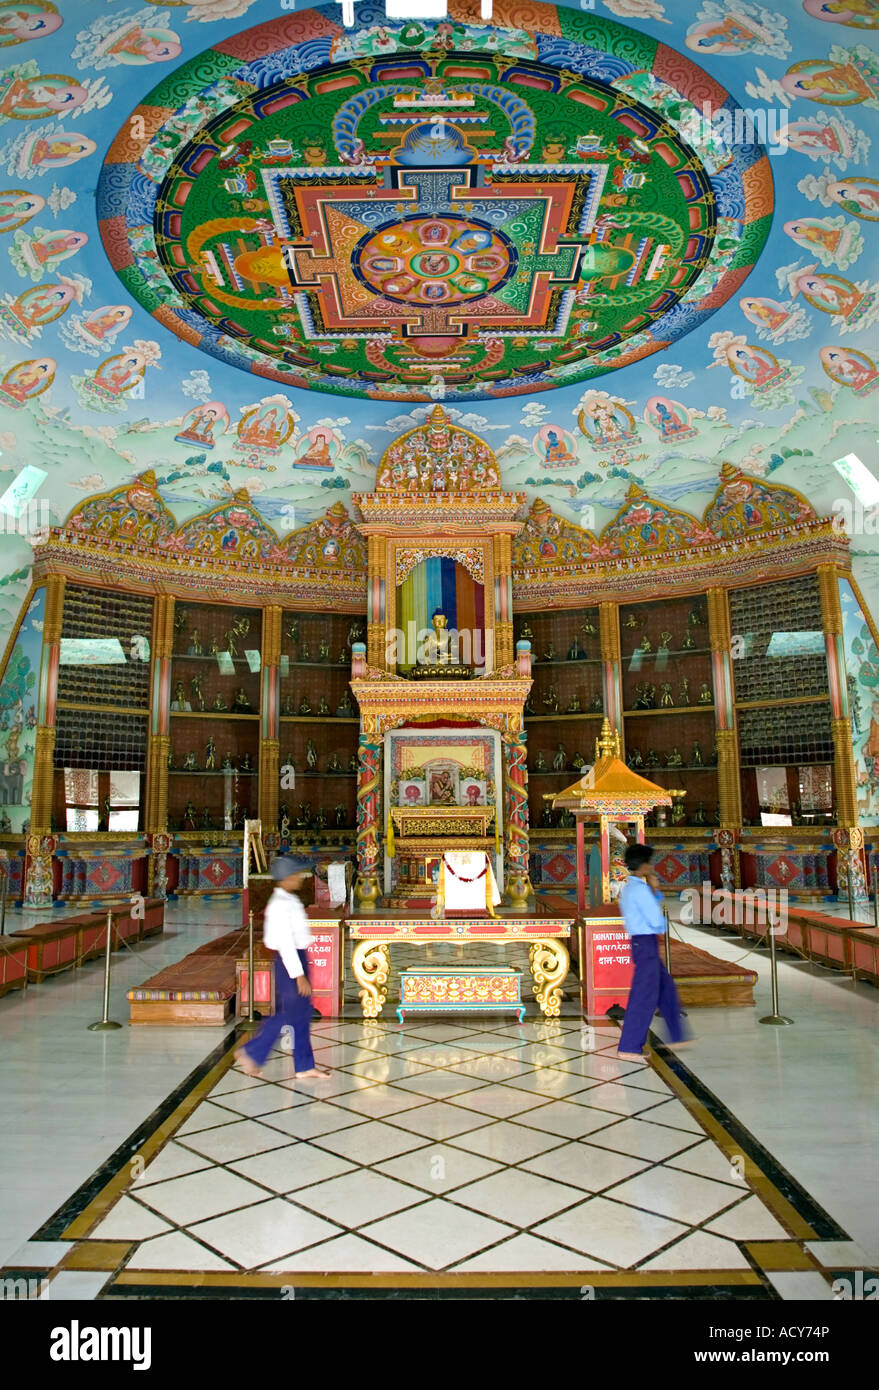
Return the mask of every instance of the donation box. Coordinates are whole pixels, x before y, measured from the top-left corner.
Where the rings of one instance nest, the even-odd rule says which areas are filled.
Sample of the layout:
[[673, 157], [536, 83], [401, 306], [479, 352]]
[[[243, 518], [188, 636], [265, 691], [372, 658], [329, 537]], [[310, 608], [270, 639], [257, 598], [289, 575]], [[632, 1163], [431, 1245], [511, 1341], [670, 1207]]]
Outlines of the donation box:
[[626, 1006], [634, 968], [631, 953], [630, 939], [624, 928], [618, 904], [605, 904], [587, 910], [581, 918], [582, 925], [580, 931], [581, 955], [580, 969], [582, 1009], [585, 1017], [591, 1019], [602, 1019], [612, 1005]]

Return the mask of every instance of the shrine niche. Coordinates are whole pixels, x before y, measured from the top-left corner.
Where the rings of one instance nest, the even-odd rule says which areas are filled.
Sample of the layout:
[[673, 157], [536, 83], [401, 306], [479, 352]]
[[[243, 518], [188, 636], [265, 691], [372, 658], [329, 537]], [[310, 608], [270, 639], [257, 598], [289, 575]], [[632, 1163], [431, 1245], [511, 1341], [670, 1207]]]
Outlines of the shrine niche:
[[[371, 29], [342, 32], [319, 12], [301, 11], [294, 36], [281, 20], [238, 35], [235, 58], [221, 43], [155, 87], [114, 140], [98, 191], [99, 222], [107, 253], [131, 293], [169, 329], [222, 361], [288, 385], [370, 398], [431, 400], [441, 379], [447, 400], [531, 392], [602, 375], [667, 346], [720, 306], [740, 285], [768, 234], [773, 191], [766, 156], [757, 145], [733, 151], [714, 130], [693, 122], [709, 80], [692, 62], [669, 69], [662, 47], [610, 19], [539, 5], [524, 32], [500, 0], [494, 24], [384, 24], [378, 48]], [[277, 450], [285, 426], [275, 409], [240, 421], [240, 442], [258, 452]], [[547, 440], [547, 466], [558, 466], [568, 447], [556, 436]], [[134, 147], [128, 129], [139, 118], [149, 137]], [[735, 104], [710, 78], [717, 103]]]

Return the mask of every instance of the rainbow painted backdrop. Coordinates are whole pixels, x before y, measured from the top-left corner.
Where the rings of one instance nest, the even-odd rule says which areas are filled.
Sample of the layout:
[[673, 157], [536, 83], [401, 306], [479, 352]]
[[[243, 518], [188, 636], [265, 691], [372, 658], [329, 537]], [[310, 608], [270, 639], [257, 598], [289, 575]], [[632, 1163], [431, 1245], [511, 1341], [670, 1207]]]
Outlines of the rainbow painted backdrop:
[[[431, 618], [438, 612], [445, 613], [448, 629], [469, 635], [469, 644], [462, 642], [460, 660], [468, 660], [472, 650], [474, 666], [484, 667], [484, 589], [459, 563], [449, 557], [431, 556], [416, 566], [397, 591], [397, 609], [399, 626], [406, 635], [410, 633], [410, 623], [414, 622], [416, 635], [431, 630]], [[407, 661], [401, 664], [405, 669], [414, 664], [416, 653], [410, 650], [407, 636]]]

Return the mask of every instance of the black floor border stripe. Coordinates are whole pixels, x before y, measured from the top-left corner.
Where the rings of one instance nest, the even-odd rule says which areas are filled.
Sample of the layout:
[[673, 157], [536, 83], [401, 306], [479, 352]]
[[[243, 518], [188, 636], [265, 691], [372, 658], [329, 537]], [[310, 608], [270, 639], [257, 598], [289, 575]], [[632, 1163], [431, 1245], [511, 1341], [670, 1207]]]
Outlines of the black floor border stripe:
[[849, 1241], [853, 1239], [782, 1165], [773, 1156], [751, 1132], [705, 1084], [699, 1080], [678, 1056], [651, 1033], [650, 1044], [657, 1055], [726, 1131], [746, 1155], [815, 1232], [815, 1239], [824, 1240]]
[[[558, 1299], [582, 1303], [584, 1285], [511, 1285], [477, 1287], [395, 1286], [356, 1286], [336, 1285], [326, 1288], [313, 1285], [297, 1285], [292, 1273], [289, 1288], [295, 1291], [295, 1302], [340, 1300], [353, 1301], [540, 1301]], [[775, 1301], [760, 1284], [743, 1285], [718, 1283], [685, 1285], [637, 1285], [593, 1286], [591, 1301], [749, 1301], [766, 1302]], [[110, 1284], [98, 1297], [99, 1302], [149, 1300], [216, 1301], [250, 1300], [282, 1302], [281, 1288], [254, 1287], [246, 1284], [235, 1286]]]
[[189, 1094], [222, 1059], [238, 1036], [239, 1029], [235, 1026], [211, 1051], [137, 1127], [116, 1149], [43, 1224], [30, 1239], [36, 1241], [62, 1239], [64, 1231], [84, 1210]]

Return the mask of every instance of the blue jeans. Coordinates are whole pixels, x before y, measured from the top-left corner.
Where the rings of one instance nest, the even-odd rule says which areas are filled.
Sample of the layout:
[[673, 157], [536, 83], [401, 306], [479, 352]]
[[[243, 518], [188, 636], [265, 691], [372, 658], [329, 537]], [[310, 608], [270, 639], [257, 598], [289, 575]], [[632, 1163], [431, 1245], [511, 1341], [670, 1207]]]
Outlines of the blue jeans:
[[631, 936], [631, 947], [634, 964], [634, 974], [618, 1046], [620, 1052], [640, 1053], [646, 1041], [651, 1022], [658, 1007], [668, 1028], [671, 1042], [682, 1042], [687, 1036], [682, 1025], [679, 1000], [674, 981], [666, 969], [659, 952], [660, 936], [653, 934]]
[[[243, 1048], [252, 1062], [262, 1068], [285, 1026], [293, 1030], [294, 1047], [293, 1054], [295, 1071], [301, 1072], [314, 1068], [315, 1059], [310, 1041], [310, 1024], [313, 1008], [312, 996], [300, 994], [295, 980], [290, 977], [280, 956], [274, 961], [275, 981], [275, 1013], [267, 1018], [257, 1033]], [[308, 963], [303, 950], [300, 955], [306, 980], [308, 977]]]

